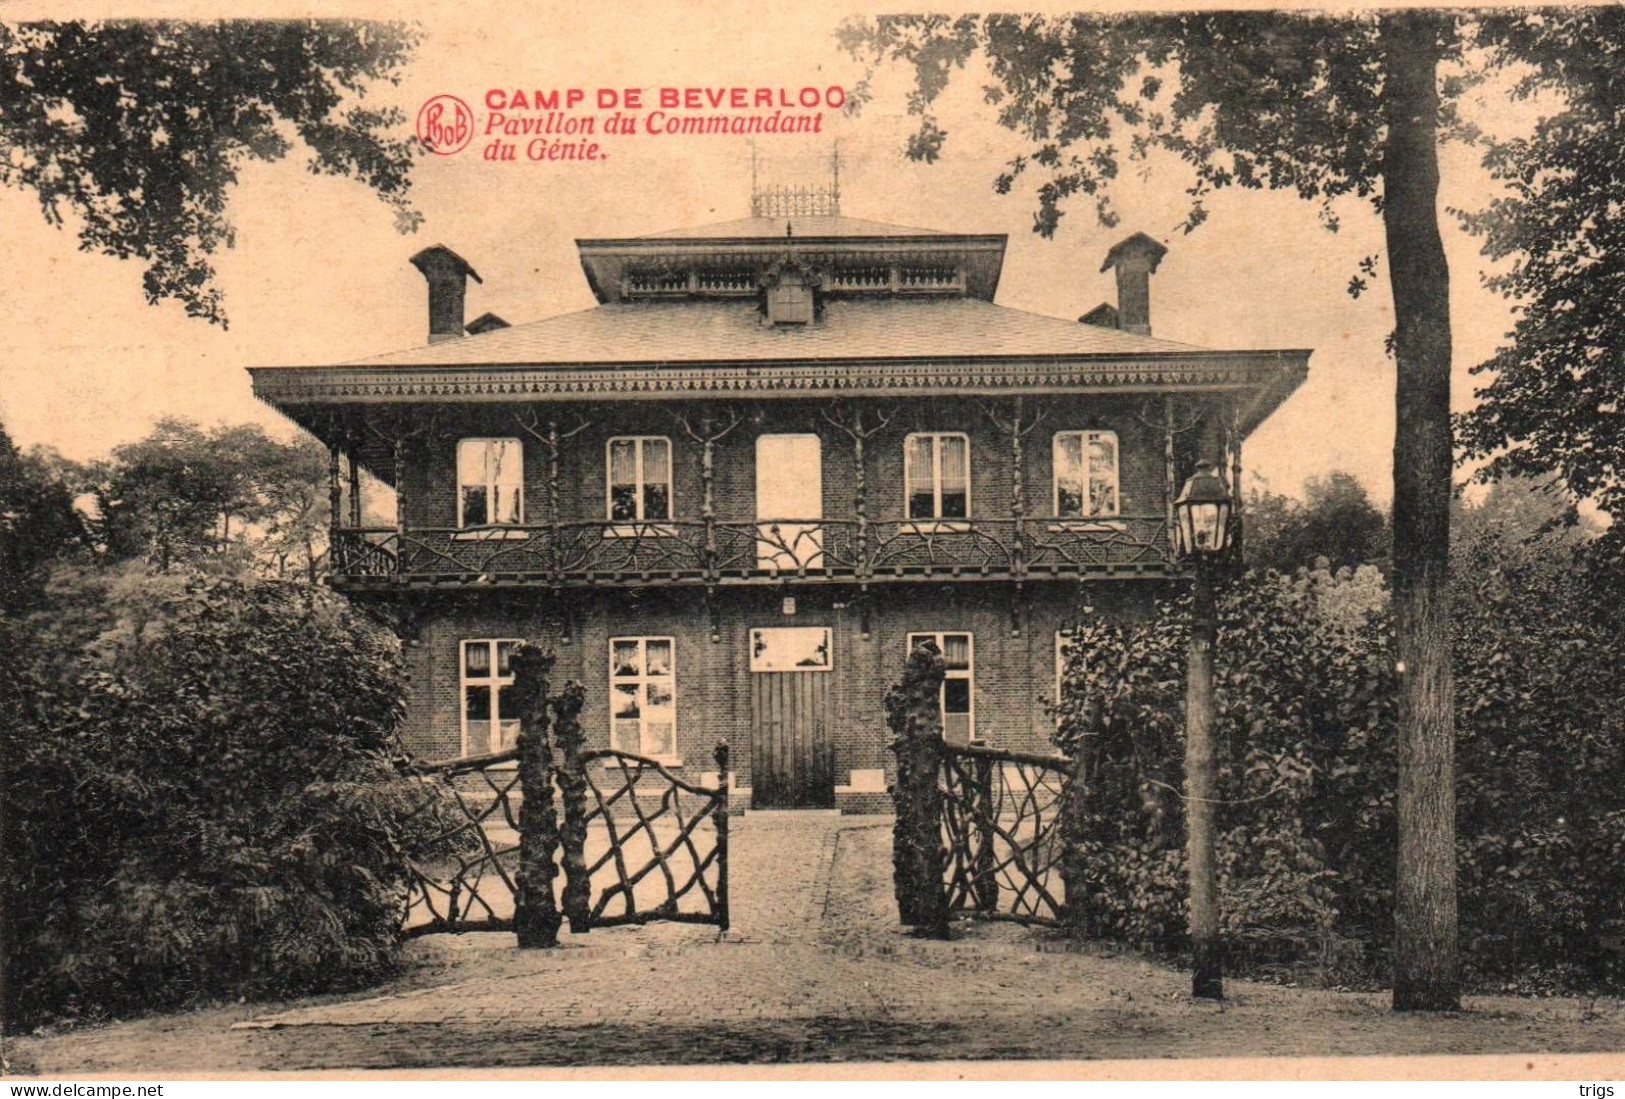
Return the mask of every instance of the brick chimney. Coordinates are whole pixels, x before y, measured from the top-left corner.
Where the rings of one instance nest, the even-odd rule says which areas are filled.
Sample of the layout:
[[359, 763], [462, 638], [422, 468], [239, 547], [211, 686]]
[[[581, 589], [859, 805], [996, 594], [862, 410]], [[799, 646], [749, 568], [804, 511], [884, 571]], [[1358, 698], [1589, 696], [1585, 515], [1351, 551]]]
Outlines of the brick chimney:
[[477, 282], [484, 282], [467, 262], [444, 245], [436, 244], [411, 257], [410, 262], [420, 270], [428, 284], [429, 344], [463, 337], [466, 282], [470, 276]]
[[1137, 232], [1111, 248], [1100, 271], [1115, 268], [1118, 294], [1118, 326], [1121, 330], [1144, 336], [1151, 335], [1149, 292], [1149, 277], [1157, 268], [1168, 248], [1142, 232]]

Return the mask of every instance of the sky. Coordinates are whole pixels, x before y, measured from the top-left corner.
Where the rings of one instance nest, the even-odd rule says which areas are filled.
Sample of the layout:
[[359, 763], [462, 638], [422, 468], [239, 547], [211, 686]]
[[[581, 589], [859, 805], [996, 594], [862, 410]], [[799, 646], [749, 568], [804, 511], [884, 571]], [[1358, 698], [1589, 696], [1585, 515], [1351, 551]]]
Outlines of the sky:
[[[745, 138], [636, 136], [608, 139], [602, 163], [486, 163], [470, 150], [417, 163], [412, 194], [425, 222], [415, 235], [398, 234], [390, 210], [358, 182], [311, 175], [299, 151], [280, 163], [246, 165], [228, 205], [238, 241], [216, 262], [231, 324], [225, 331], [184, 315], [179, 304], [146, 305], [137, 263], [79, 251], [73, 232], [46, 225], [32, 192], [0, 191], [0, 326], [12, 345], [0, 361], [0, 416], [19, 445], [45, 444], [81, 460], [142, 436], [165, 414], [211, 423], [251, 421], [288, 436], [292, 425], [251, 396], [247, 366], [332, 364], [424, 342], [426, 287], [407, 257], [437, 241], [465, 256], [485, 281], [470, 285], [467, 318], [490, 310], [517, 324], [594, 305], [573, 248], [576, 237], [628, 236], [748, 215], [751, 152]], [[1026, 190], [998, 197], [991, 181], [1022, 141], [995, 123], [975, 72], [958, 73], [938, 109], [949, 135], [942, 160], [929, 166], [905, 161], [907, 75], [898, 70], [876, 81], [876, 100], [855, 119], [826, 113], [824, 134], [759, 137], [763, 179], [821, 183], [838, 139], [845, 215], [953, 231], [1009, 234], [999, 304], [1071, 319], [1116, 295], [1101, 259], [1116, 240], [1142, 229], [1171, 248], [1151, 284], [1154, 334], [1213, 348], [1313, 348], [1308, 381], [1246, 444], [1247, 484], [1297, 495], [1305, 478], [1343, 469], [1357, 475], [1379, 502], [1390, 497], [1394, 370], [1382, 347], [1393, 321], [1384, 270], [1358, 301], [1345, 291], [1363, 256], [1382, 252], [1381, 223], [1366, 203], [1346, 201], [1338, 234], [1322, 228], [1312, 207], [1287, 193], [1221, 192], [1209, 201], [1210, 219], [1192, 235], [1179, 234], [1189, 178], [1177, 163], [1156, 161], [1123, 173], [1113, 195], [1123, 219], [1115, 229], [1097, 225], [1091, 206], [1077, 203], [1049, 241], [1031, 232], [1035, 198]], [[722, 0], [701, 6], [532, 5], [475, 9], [445, 5], [421, 10], [422, 42], [399, 87], [377, 87], [368, 100], [397, 105], [411, 118], [430, 95], [455, 93], [481, 113], [486, 88], [854, 85], [862, 72], [834, 43], [841, 7]], [[1457, 408], [1471, 404], [1471, 366], [1489, 356], [1511, 324], [1510, 306], [1481, 287], [1478, 243], [1443, 218], [1451, 270]], [[1446, 147], [1440, 209], [1481, 207], [1492, 192], [1470, 149]]]

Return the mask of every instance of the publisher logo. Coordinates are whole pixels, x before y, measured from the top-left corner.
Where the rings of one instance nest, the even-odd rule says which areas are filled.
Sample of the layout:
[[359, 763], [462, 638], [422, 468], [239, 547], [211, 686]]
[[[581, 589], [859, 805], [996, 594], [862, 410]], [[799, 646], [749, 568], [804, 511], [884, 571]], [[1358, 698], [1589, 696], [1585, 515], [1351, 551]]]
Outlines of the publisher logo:
[[435, 95], [424, 103], [417, 116], [416, 131], [418, 138], [435, 154], [445, 156], [453, 155], [466, 147], [472, 138], [474, 123], [472, 111], [464, 101], [454, 95]]

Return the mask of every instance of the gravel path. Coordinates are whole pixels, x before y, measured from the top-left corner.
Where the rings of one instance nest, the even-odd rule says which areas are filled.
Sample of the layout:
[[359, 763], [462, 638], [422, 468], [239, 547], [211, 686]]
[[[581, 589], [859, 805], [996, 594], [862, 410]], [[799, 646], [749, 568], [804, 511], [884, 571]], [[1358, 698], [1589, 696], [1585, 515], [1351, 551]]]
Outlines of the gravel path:
[[1582, 1052], [1625, 1051], [1625, 1002], [1476, 998], [1459, 1015], [1396, 1017], [1382, 995], [1298, 990], [1233, 980], [1224, 1005], [1192, 1002], [1184, 973], [1109, 952], [1071, 950], [1043, 933], [1005, 924], [964, 924], [952, 943], [914, 940], [897, 930], [891, 893], [889, 819], [812, 814], [751, 814], [734, 824], [733, 929], [727, 936], [690, 924], [609, 929], [566, 939], [557, 951], [519, 952], [507, 934], [426, 937], [408, 944], [409, 970], [393, 983], [364, 995], [204, 1010], [13, 1040], [5, 1051], [16, 1071], [119, 1074], [375, 1068], [1026, 1058], [1060, 1059]]

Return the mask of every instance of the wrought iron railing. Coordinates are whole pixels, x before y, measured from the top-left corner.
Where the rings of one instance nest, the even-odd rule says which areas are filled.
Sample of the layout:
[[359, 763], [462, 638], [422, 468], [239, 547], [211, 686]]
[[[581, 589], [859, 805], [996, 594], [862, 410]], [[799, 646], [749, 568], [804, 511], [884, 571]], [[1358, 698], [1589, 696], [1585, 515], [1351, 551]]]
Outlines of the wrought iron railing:
[[939, 747], [939, 782], [946, 893], [948, 910], [993, 919], [1010, 919], [1025, 923], [1056, 924], [1062, 922], [1066, 895], [1061, 869], [1063, 853], [1062, 817], [1073, 762], [1067, 758], [944, 743]]
[[837, 519], [742, 521], [577, 522], [465, 530], [452, 528], [350, 528], [335, 532], [333, 576], [360, 585], [382, 582], [517, 582], [572, 586], [630, 582], [707, 583], [973, 577], [1014, 578], [1077, 575], [1099, 570], [1158, 574], [1172, 565], [1168, 529], [1164, 516], [1132, 516], [1102, 520], [1069, 520], [1049, 518], [924, 521]]

